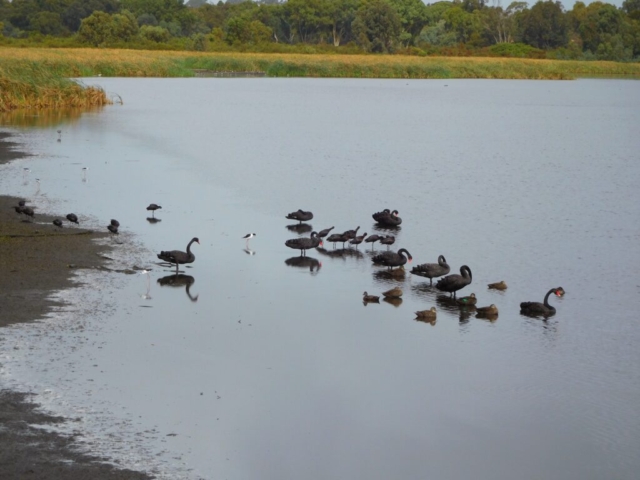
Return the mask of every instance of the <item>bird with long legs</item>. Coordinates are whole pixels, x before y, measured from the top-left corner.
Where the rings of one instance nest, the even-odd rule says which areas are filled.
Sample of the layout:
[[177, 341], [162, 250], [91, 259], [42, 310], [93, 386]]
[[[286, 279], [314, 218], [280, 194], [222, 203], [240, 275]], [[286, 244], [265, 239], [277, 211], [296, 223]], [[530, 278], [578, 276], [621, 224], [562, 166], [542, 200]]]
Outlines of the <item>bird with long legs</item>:
[[156, 256], [160, 259], [172, 265], [175, 264], [177, 276], [179, 265], [193, 263], [195, 259], [195, 255], [191, 251], [191, 245], [195, 242], [200, 244], [199, 240], [196, 236], [190, 240], [187, 246], [186, 252], [177, 250], [167, 251], [162, 251]]

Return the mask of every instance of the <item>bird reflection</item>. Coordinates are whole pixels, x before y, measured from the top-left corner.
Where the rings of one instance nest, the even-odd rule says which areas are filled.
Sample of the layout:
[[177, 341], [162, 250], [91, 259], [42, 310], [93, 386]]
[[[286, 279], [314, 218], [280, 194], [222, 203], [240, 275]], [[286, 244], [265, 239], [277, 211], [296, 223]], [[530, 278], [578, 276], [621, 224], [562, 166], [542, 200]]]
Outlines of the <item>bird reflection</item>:
[[320, 269], [322, 267], [322, 263], [316, 259], [312, 257], [306, 256], [302, 257], [298, 256], [296, 257], [292, 257], [285, 260], [285, 264], [292, 267], [307, 268], [313, 273], [317, 273]]
[[299, 223], [301, 224], [297, 224], [287, 225], [286, 228], [290, 231], [295, 232], [299, 234], [303, 234], [311, 232], [313, 228], [312, 225], [304, 223]]
[[146, 220], [151, 224], [155, 224], [162, 221], [160, 218], [154, 217], [147, 217]]
[[87, 182], [87, 171], [90, 169], [87, 167], [82, 167], [82, 182], [85, 183]]
[[255, 255], [256, 252], [248, 247], [243, 249], [243, 251], [247, 254], [251, 256]]
[[383, 301], [392, 305], [397, 308], [398, 307], [403, 303], [403, 299], [399, 297], [384, 297]]
[[374, 277], [379, 280], [386, 279], [393, 279], [401, 281], [405, 279], [405, 271], [403, 267], [401, 267], [391, 270], [381, 270], [374, 272]]
[[414, 320], [421, 323], [430, 324], [431, 326], [435, 326], [437, 322], [437, 319], [435, 318], [429, 318], [431, 319], [423, 318], [415, 318]]
[[402, 227], [398, 226], [383, 226], [376, 223], [376, 224], [373, 225], [372, 229], [380, 232], [397, 234], [401, 232]]
[[185, 291], [187, 295], [192, 302], [196, 302], [198, 300], [199, 294], [194, 296], [189, 292], [191, 287], [195, 281], [194, 277], [189, 275], [181, 274], [173, 274], [158, 279], [157, 281], [161, 286], [180, 287], [185, 287]]
[[142, 295], [141, 296], [142, 299], [147, 300], [151, 300], [152, 298], [150, 295], [150, 290], [151, 284], [149, 271], [147, 270], [143, 270], [138, 273], [141, 275], [146, 275], [147, 281], [147, 286], [146, 293]]

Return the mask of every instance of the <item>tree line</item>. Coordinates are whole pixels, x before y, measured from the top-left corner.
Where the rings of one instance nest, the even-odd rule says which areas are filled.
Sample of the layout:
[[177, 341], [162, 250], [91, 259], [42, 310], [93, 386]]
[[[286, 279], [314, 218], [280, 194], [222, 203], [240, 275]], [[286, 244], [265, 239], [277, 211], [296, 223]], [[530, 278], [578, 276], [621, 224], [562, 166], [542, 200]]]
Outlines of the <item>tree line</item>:
[[621, 8], [597, 1], [587, 5], [579, 0], [568, 12], [559, 1], [541, 0], [530, 7], [526, 2], [514, 1], [505, 7], [497, 0], [490, 4], [483, 0], [455, 0], [425, 4], [420, 0], [232, 0], [211, 4], [202, 0], [96, 0], [0, 0], [0, 38], [39, 41], [50, 37], [66, 39], [67, 43], [100, 46], [130, 46], [140, 48], [189, 48], [197, 50], [248, 49], [268, 51], [293, 46], [303, 51], [370, 52], [424, 54], [457, 54], [479, 50], [497, 55], [586, 59], [606, 59], [624, 61], [640, 59], [640, 0], [625, 0]]

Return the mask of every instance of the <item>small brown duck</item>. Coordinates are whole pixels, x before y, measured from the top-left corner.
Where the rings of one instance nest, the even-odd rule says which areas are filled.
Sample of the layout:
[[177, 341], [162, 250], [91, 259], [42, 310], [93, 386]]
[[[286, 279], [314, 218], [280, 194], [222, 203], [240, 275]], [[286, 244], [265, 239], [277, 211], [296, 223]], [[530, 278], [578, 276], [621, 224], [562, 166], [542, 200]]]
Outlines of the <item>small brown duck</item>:
[[477, 302], [476, 298], [475, 293], [471, 293], [471, 295], [469, 296], [462, 297], [456, 300], [456, 303], [461, 306], [475, 306]]
[[367, 303], [372, 302], [379, 303], [379, 296], [370, 295], [365, 291], [363, 294], [363, 302]]
[[502, 291], [507, 289], [507, 284], [503, 281], [498, 282], [489, 284], [488, 283], [488, 288], [491, 289], [501, 290]]
[[415, 313], [417, 319], [426, 320], [435, 320], [437, 315], [437, 312], [435, 307], [431, 307], [429, 310], [417, 311]]
[[485, 307], [478, 307], [477, 309], [477, 313], [476, 317], [483, 318], [497, 317], [499, 312], [497, 306], [494, 304], [489, 305], [491, 306]]
[[383, 296], [387, 298], [397, 298], [402, 297], [403, 293], [402, 289], [398, 287], [396, 287], [392, 289], [385, 292], [383, 292]]

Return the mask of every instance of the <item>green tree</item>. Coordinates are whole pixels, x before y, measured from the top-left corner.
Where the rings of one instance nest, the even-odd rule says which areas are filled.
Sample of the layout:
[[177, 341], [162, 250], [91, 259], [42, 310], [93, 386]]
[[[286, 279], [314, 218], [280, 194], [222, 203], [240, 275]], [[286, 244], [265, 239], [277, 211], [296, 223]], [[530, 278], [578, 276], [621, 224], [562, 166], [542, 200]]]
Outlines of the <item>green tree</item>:
[[78, 38], [84, 42], [96, 46], [102, 45], [109, 41], [112, 37], [112, 28], [111, 15], [101, 11], [97, 11], [88, 17], [82, 20], [78, 33]]
[[630, 18], [636, 20], [640, 20], [640, 0], [624, 0], [622, 6], [622, 10], [628, 14]]
[[365, 50], [376, 52], [389, 52], [398, 38], [401, 30], [401, 21], [394, 7], [387, 0], [363, 0], [357, 12], [352, 27], [358, 42]]
[[331, 29], [331, 34], [334, 46], [338, 47], [345, 38], [351, 36], [351, 26], [355, 18], [355, 14], [357, 7], [357, 0], [328, 0], [327, 16], [329, 20]]
[[560, 2], [551, 0], [539, 1], [529, 10], [523, 13], [522, 20], [522, 38], [524, 42], [535, 47], [543, 49], [558, 48], [566, 45], [568, 41], [569, 27], [568, 19]]
[[[622, 33], [624, 16], [622, 12], [612, 5], [599, 2], [594, 2], [589, 5], [580, 11], [580, 15], [576, 19], [578, 23], [577, 30], [582, 40], [584, 47], [592, 52], [596, 52], [600, 44], [604, 42], [610, 41], [612, 37]], [[616, 50], [613, 45], [609, 51]]]
[[60, 35], [66, 30], [62, 22], [60, 14], [48, 11], [40, 11], [30, 19], [30, 29], [45, 35]]
[[300, 42], [307, 43], [311, 41], [313, 37], [318, 35], [322, 30], [330, 25], [330, 21], [327, 15], [327, 3], [320, 0], [288, 0], [284, 5], [285, 11], [289, 19], [289, 22], [298, 38]]
[[171, 38], [171, 34], [167, 29], [157, 26], [148, 25], [144, 25], [140, 27], [139, 32], [140, 37], [144, 39], [159, 43], [167, 42]]
[[120, 7], [119, 0], [75, 0], [68, 5], [61, 15], [63, 23], [71, 32], [77, 32], [80, 27], [81, 21], [97, 11], [101, 11], [110, 14], [119, 12]]
[[420, 0], [390, 0], [391, 4], [395, 7], [401, 22], [403, 33], [408, 34], [403, 37], [406, 38], [405, 44], [413, 44], [425, 25], [427, 24], [427, 14], [425, 4]]

